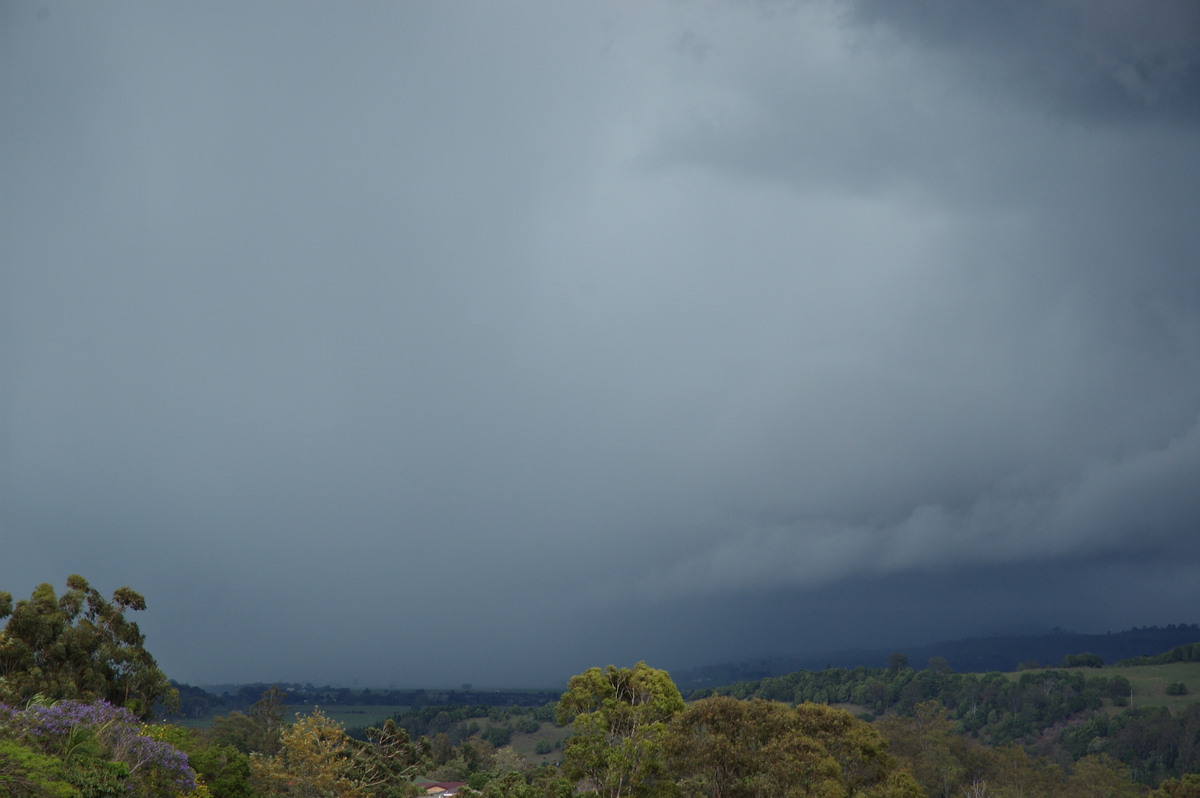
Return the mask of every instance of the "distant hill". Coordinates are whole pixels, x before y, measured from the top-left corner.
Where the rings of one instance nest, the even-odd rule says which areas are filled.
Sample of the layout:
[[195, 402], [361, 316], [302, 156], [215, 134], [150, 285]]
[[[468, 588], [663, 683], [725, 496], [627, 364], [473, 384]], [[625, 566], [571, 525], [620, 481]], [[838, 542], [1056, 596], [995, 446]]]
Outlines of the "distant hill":
[[1163, 627], [1152, 626], [1102, 634], [1082, 634], [1058, 629], [1039, 635], [981, 637], [896, 648], [834, 651], [795, 657], [776, 657], [672, 671], [672, 677], [682, 690], [711, 687], [778, 676], [800, 670], [820, 670], [826, 668], [884, 667], [893, 652], [905, 653], [912, 668], [923, 669], [930, 657], [943, 656], [953, 670], [959, 672], [1014, 671], [1027, 662], [1056, 667], [1066, 655], [1088, 653], [1099, 655], [1107, 665], [1137, 657], [1148, 656], [1200, 641], [1200, 624], [1173, 624]]

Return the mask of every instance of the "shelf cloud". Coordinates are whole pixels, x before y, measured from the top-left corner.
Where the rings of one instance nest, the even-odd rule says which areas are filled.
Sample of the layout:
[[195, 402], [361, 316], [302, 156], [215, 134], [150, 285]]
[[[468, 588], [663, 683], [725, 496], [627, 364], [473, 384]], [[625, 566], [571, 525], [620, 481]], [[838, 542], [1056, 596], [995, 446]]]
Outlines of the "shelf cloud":
[[556, 683], [587, 666], [644, 660], [667, 667], [1054, 625], [1088, 631], [1181, 622], [1200, 597], [1200, 269], [1200, 11], [1167, 0], [1032, 0], [982, 7], [923, 0], [818, 0], [770, 3], [288, 5], [43, 4], [0, 8], [0, 406], [0, 588], [19, 596], [78, 571], [103, 590], [127, 584], [147, 595], [146, 642], [171, 677], [194, 683], [269, 680], [408, 685]]

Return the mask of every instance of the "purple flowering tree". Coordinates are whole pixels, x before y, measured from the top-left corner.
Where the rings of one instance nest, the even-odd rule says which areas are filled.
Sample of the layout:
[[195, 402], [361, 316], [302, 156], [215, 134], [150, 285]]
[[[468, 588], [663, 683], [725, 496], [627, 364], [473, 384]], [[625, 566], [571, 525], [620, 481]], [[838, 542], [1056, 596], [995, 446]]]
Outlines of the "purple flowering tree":
[[147, 734], [149, 730], [132, 711], [104, 701], [86, 702], [66, 700], [50, 704], [33, 703], [22, 711], [0, 703], [0, 734], [16, 738], [35, 748], [62, 760], [67, 767], [67, 774], [76, 774], [77, 780], [93, 782], [99, 773], [108, 782], [121, 781], [126, 794], [138, 796], [157, 796], [187, 794], [196, 790], [195, 773], [188, 763], [186, 755], [170, 744]]

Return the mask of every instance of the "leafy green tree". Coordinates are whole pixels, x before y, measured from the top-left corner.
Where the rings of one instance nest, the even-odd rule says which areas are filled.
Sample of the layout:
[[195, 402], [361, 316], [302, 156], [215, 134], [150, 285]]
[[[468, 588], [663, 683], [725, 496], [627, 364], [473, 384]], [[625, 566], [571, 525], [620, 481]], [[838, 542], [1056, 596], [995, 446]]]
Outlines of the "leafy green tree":
[[431, 743], [431, 754], [432, 764], [436, 766], [441, 766], [448, 762], [453, 755], [453, 747], [446, 733], [442, 732], [435, 735]]
[[664, 784], [660, 744], [669, 720], [684, 708], [683, 699], [668, 673], [639, 662], [632, 668], [593, 668], [571, 678], [556, 708], [558, 723], [573, 727], [574, 735], [568, 739], [564, 754], [564, 772], [571, 779], [587, 779], [602, 798], [619, 798], [632, 795], [651, 795], [662, 790]]
[[1092, 668], [1104, 668], [1104, 661], [1101, 656], [1093, 653], [1071, 654], [1063, 657], [1060, 667], [1067, 668], [1085, 667]]
[[665, 748], [669, 765], [682, 794], [688, 798], [753, 798], [762, 795], [888, 796], [892, 798], [918, 798], [921, 794], [916, 781], [886, 751], [885, 741], [873, 727], [845, 712], [824, 705], [804, 704], [794, 708], [780, 702], [714, 697], [694, 702], [672, 720]]
[[901, 652], [892, 652], [887, 659], [887, 668], [890, 675], [895, 675], [909, 667], [909, 661], [907, 655]]
[[145, 598], [128, 587], [117, 588], [109, 602], [80, 575], [69, 576], [66, 590], [60, 598], [49, 583], [40, 584], [29, 598], [13, 604], [11, 593], [0, 593], [0, 618], [10, 617], [0, 637], [0, 700], [19, 707], [37, 695], [49, 700], [72, 699], [87, 701], [102, 699], [134, 711], [143, 718], [150, 718], [162, 702], [173, 708], [178, 696], [144, 645], [144, 637], [136, 624], [125, 617], [126, 612], [145, 610]]
[[940, 655], [931, 657], [927, 660], [927, 669], [936, 673], [949, 674], [953, 672], [953, 670], [945, 657]]
[[287, 724], [285, 719], [288, 707], [285, 694], [273, 685], [250, 707], [248, 713], [234, 712], [214, 718], [208, 738], [215, 744], [231, 746], [244, 754], [257, 753], [270, 756], [278, 752], [281, 744], [281, 732]]
[[1168, 779], [1161, 783], [1158, 788], [1149, 794], [1149, 798], [1200, 798], [1200, 774], [1189, 774], [1177, 779]]
[[892, 749], [911, 769], [926, 795], [941, 798], [960, 794], [978, 779], [978, 774], [970, 773], [964, 752], [967, 742], [955, 734], [946, 709], [935, 700], [916, 705], [913, 717], [890, 716], [878, 722], [878, 727], [887, 738]]
[[189, 762], [213, 798], [255, 798], [250, 786], [251, 770], [249, 756], [230, 745], [218, 744], [200, 746], [187, 752]]
[[280, 752], [274, 757], [255, 756], [251, 758], [252, 782], [255, 794], [262, 796], [285, 796], [289, 798], [359, 798], [367, 794], [354, 778], [352, 742], [340, 725], [318, 710], [282, 730]]
[[1144, 794], [1145, 788], [1137, 784], [1130, 778], [1128, 769], [1119, 762], [1103, 754], [1086, 756], [1075, 763], [1065, 789], [1061, 794], [1066, 798], [1136, 798]]
[[355, 742], [354, 747], [352, 774], [355, 781], [365, 794], [382, 798], [395, 798], [413, 793], [411, 787], [413, 778], [428, 767], [432, 760], [431, 746], [423, 736], [413, 743], [406, 731], [389, 718], [381, 727], [371, 727], [366, 730], [366, 742]]
[[535, 787], [527, 782], [524, 776], [517, 772], [510, 771], [496, 778], [490, 780], [482, 790], [482, 798], [539, 798], [539, 792]]

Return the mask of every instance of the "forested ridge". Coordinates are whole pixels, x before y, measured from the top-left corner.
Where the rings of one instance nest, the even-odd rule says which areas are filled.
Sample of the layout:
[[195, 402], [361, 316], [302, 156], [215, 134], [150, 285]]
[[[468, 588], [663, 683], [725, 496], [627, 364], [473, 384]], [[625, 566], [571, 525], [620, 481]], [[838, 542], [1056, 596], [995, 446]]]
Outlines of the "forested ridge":
[[[1055, 666], [1066, 656], [1090, 651], [1106, 662], [1135, 661], [1200, 640], [1200, 626], [1189, 622], [1162, 626], [1147, 626], [1103, 634], [1084, 634], [1059, 628], [1040, 634], [973, 637], [905, 647], [903, 651], [911, 661], [921, 663], [940, 656], [957, 672], [1007, 672], [1038, 663]], [[798, 656], [782, 656], [677, 669], [672, 675], [684, 691], [784, 675], [803, 670], [821, 670], [832, 667], [852, 669], [862, 666], [870, 667], [882, 664], [895, 649], [875, 649], [828, 651]]]
[[[911, 718], [935, 705], [954, 734], [993, 747], [1013, 745], [1064, 764], [1101, 752], [1126, 766], [1134, 779], [1149, 786], [1167, 778], [1200, 771], [1200, 704], [1190, 703], [1173, 711], [1163, 706], [1136, 707], [1137, 695], [1128, 676], [1106, 673], [1093, 655], [1083, 654], [1066, 658], [1066, 664], [1089, 663], [1084, 669], [1040, 669], [1017, 673], [958, 674], [949, 671], [943, 661], [921, 671], [899, 664], [893, 668], [807, 671], [692, 693], [693, 697], [716, 695], [797, 703], [810, 702], [849, 705], [863, 719]], [[1200, 645], [1171, 650], [1163, 655], [1159, 663], [1198, 661], [1182, 659], [1200, 653]], [[1164, 684], [1164, 694], [1188, 695], [1189, 687], [1180, 681]]]
[[[942, 656], [914, 669], [900, 652], [888, 657], [887, 667], [807, 670], [684, 694], [667, 672], [645, 665], [595, 667], [571, 678], [563, 692], [450, 690], [361, 690], [303, 685], [250, 685], [214, 694], [166, 680], [129, 613], [145, 610], [145, 599], [126, 586], [105, 599], [80, 576], [71, 576], [62, 596], [46, 583], [21, 602], [0, 592], [0, 617], [9, 619], [0, 635], [0, 796], [72, 798], [195, 796], [202, 798], [400, 798], [442, 788], [485, 798], [568, 798], [573, 795], [755, 798], [759, 796], [1000, 797], [1033, 796], [1200, 796], [1200, 705], [1190, 699], [1200, 687], [1200, 642], [1106, 666], [1101, 656], [1087, 652], [1066, 655], [1055, 668], [1032, 667], [1013, 673], [956, 673]], [[381, 721], [347, 729], [319, 708], [296, 714], [292, 707], [311, 704], [404, 707]], [[208, 728], [186, 727], [175, 719], [220, 710]]]

